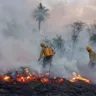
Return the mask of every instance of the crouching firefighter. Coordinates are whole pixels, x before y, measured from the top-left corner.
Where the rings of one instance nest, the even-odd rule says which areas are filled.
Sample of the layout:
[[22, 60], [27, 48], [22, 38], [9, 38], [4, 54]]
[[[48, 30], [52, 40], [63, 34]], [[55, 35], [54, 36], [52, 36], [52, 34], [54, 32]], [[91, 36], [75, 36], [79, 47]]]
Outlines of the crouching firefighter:
[[43, 61], [43, 68], [45, 68], [47, 64], [50, 64], [51, 67], [52, 59], [53, 55], [55, 54], [54, 50], [50, 47], [46, 46], [42, 41], [40, 44], [40, 45], [42, 48], [39, 59], [37, 60], [40, 61], [42, 57], [43, 56], [44, 56]]
[[89, 65], [91, 68], [95, 66], [96, 64], [96, 53], [92, 50], [91, 46], [87, 46], [86, 49], [88, 51], [89, 55], [89, 60], [90, 58]]

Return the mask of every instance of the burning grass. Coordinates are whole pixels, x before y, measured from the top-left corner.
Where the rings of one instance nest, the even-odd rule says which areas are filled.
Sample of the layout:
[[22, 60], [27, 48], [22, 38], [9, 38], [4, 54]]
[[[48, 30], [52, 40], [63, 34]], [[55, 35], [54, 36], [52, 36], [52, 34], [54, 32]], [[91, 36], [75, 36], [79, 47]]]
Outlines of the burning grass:
[[48, 72], [44, 74], [39, 74], [36, 72], [32, 72], [28, 69], [30, 68], [23, 68], [23, 67], [19, 70], [21, 71], [16, 71], [14, 75], [11, 74], [14, 72], [9, 72], [6, 74], [1, 74], [0, 77], [0, 96], [96, 96], [96, 90], [95, 92], [96, 86], [91, 85], [91, 81], [86, 78], [82, 77], [83, 76], [76, 74], [77, 73], [73, 72], [73, 78], [68, 79], [60, 78], [56, 77], [50, 78], [50, 73]]
[[[39, 74], [35, 72], [30, 73], [32, 72], [28, 69], [30, 68], [23, 68], [22, 66], [21, 70], [22, 68], [22, 71], [18, 71], [14, 73], [16, 74], [13, 76], [12, 75], [12, 71], [11, 73], [3, 74], [0, 75], [0, 81], [4, 82], [8, 82], [6, 83], [10, 82], [15, 83], [13, 82], [27, 83], [25, 82], [37, 81], [45, 83], [56, 82], [60, 83], [63, 82], [64, 82], [64, 78], [52, 77], [54, 78], [48, 78], [50, 77], [50, 73], [48, 72], [44, 74]], [[91, 82], [89, 79], [85, 78], [80, 75], [79, 75], [74, 72], [73, 73], [73, 78], [67, 79], [71, 82], [75, 82], [79, 80], [81, 80], [82, 81], [90, 84]]]

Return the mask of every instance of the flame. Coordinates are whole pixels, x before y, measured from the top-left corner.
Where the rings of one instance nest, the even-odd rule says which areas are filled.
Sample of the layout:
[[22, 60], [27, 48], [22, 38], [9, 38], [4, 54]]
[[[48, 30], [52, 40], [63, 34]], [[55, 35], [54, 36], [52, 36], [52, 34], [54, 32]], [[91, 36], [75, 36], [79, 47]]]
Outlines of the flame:
[[30, 72], [29, 71], [29, 69], [27, 68], [25, 68], [26, 73]]
[[49, 81], [49, 79], [45, 77], [41, 79], [41, 82], [45, 83], [43, 82], [48, 83]]
[[3, 79], [5, 81], [9, 81], [10, 79], [10, 77], [6, 75], [5, 75]]
[[90, 80], [85, 78], [80, 75], [78, 75], [74, 72], [73, 71], [73, 75], [74, 77], [68, 81], [73, 82], [75, 82], [79, 80], [83, 81], [90, 84], [92, 82]]
[[[5, 75], [1, 75], [0, 73], [0, 81], [9, 82], [10, 82], [15, 79], [15, 83], [14, 81], [13, 84], [16, 84], [16, 81], [19, 82], [23, 83], [28, 82], [34, 81], [38, 81], [38, 80], [43, 83], [56, 82], [60, 83], [64, 82], [64, 78], [59, 78], [55, 77], [51, 78], [45, 77], [50, 75], [50, 73], [48, 72], [44, 74], [40, 74], [38, 75], [37, 73], [33, 72], [31, 73], [28, 68], [25, 68], [23, 73], [21, 72], [19, 72], [17, 73], [15, 78], [11, 78], [11, 76], [7, 75], [3, 74]], [[79, 74], [80, 75], [76, 74], [76, 72], [71, 73], [73, 74], [73, 78], [69, 79], [67, 79], [71, 82], [75, 82], [79, 80], [81, 80], [82, 81], [90, 84], [92, 82], [88, 79], [83, 77]]]

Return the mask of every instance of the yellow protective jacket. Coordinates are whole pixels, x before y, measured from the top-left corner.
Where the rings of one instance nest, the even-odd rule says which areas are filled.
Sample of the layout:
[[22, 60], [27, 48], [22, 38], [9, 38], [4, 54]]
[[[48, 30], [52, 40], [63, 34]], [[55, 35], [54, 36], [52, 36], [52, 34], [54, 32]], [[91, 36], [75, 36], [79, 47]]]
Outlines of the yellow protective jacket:
[[54, 55], [53, 54], [53, 49], [49, 47], [46, 47], [42, 48], [42, 49], [40, 53], [40, 59], [44, 54], [45, 57], [50, 56]]
[[90, 61], [91, 63], [95, 63], [96, 65], [96, 53], [93, 51], [92, 50], [89, 54]]

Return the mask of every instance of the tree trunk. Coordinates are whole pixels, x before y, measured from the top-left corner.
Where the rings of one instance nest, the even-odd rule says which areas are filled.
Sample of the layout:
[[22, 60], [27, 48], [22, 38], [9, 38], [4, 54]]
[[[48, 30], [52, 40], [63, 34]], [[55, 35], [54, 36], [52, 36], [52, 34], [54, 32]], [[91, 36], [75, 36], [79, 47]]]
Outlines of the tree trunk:
[[74, 57], [74, 52], [76, 48], [76, 41], [77, 40], [73, 41], [72, 50], [72, 54]]
[[41, 26], [41, 21], [40, 19], [38, 23], [39, 30], [40, 32]]

